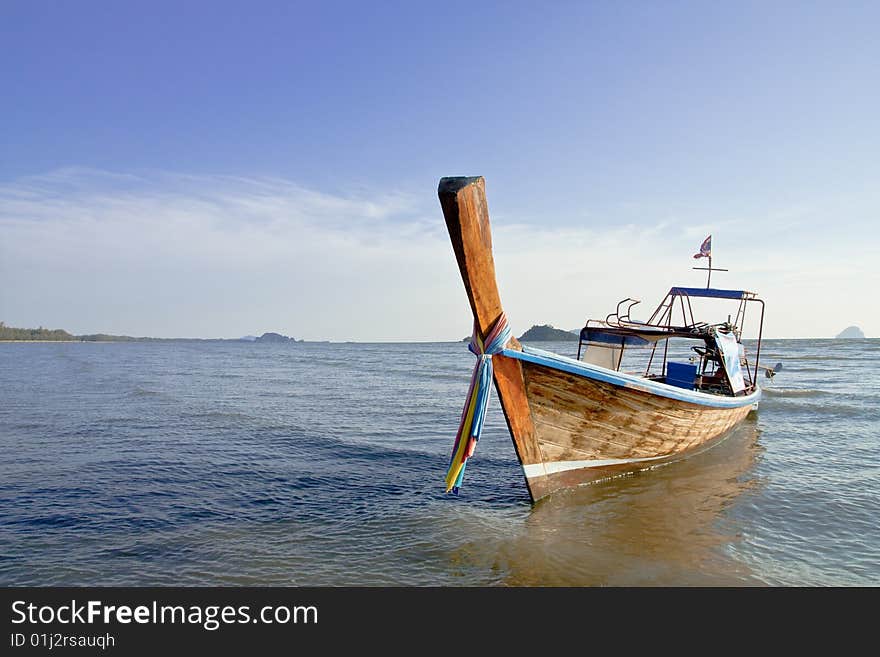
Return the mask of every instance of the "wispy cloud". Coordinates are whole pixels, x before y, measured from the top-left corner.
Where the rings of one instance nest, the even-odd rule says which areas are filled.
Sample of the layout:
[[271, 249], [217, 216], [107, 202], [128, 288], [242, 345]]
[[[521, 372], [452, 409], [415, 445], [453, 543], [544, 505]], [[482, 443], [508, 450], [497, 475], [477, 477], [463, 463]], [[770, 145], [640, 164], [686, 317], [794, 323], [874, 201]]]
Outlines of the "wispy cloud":
[[[11, 324], [55, 326], [78, 332], [104, 331], [144, 335], [230, 337], [272, 329], [306, 339], [357, 340], [455, 340], [469, 332], [469, 311], [433, 189], [418, 195], [409, 190], [373, 195], [358, 191], [330, 194], [279, 178], [187, 175], [159, 172], [138, 175], [81, 169], [67, 169], [0, 185], [0, 318]], [[877, 285], [877, 241], [863, 240], [845, 253], [833, 239], [807, 249], [798, 229], [810, 212], [795, 208], [773, 220], [761, 217], [694, 226], [687, 218], [665, 218], [646, 225], [629, 223], [609, 228], [538, 226], [514, 216], [493, 217], [495, 254], [502, 297], [516, 332], [546, 321], [566, 329], [581, 325], [588, 316], [604, 316], [621, 297], [641, 296], [645, 315], [672, 283], [701, 284], [704, 274], [692, 271], [690, 256], [708, 231], [724, 246], [716, 265], [732, 268], [731, 275], [718, 274], [717, 284], [756, 289], [771, 301], [768, 331], [778, 335], [833, 334], [839, 324], [861, 323], [867, 332], [880, 328], [875, 310], [860, 308], [861, 316], [847, 316], [845, 287]], [[833, 295], [829, 318], [819, 319], [808, 300], [816, 291]], [[843, 266], [858, 253], [858, 278], [848, 279], [854, 268]]]
[[[311, 338], [403, 338], [415, 325], [392, 328], [382, 318], [400, 312], [400, 288], [418, 293], [409, 283], [432, 258], [440, 259], [438, 231], [425, 227], [411, 198], [401, 193], [373, 197], [329, 195], [281, 179], [157, 174], [136, 177], [75, 168], [0, 186], [0, 217], [4, 278], [15, 283], [3, 291], [2, 308], [9, 321], [52, 323], [83, 331], [100, 330], [163, 335], [233, 335], [262, 330], [281, 330]], [[398, 308], [388, 308], [384, 300], [396, 297]]]

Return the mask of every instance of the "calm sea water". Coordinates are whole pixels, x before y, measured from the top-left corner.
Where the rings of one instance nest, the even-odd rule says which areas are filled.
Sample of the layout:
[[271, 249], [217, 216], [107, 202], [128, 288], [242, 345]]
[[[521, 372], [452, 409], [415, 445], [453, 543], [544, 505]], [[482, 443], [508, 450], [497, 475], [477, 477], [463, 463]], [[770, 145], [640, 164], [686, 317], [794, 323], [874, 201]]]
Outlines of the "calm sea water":
[[[443, 479], [473, 361], [464, 344], [311, 344], [277, 345], [237, 343], [0, 344], [0, 585], [880, 585], [880, 340], [766, 341], [766, 364], [782, 361], [785, 369], [767, 387], [759, 410], [718, 447], [676, 464], [558, 494], [531, 506], [498, 403], [493, 399], [485, 432], [458, 497], [443, 494]], [[577, 345], [535, 345], [572, 355]]]

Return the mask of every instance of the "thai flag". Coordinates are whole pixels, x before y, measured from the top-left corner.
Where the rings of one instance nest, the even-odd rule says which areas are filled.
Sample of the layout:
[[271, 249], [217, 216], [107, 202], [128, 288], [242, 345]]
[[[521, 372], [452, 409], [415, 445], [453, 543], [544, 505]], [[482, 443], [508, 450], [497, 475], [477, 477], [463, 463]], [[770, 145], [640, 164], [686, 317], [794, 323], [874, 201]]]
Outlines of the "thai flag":
[[698, 259], [704, 257], [711, 257], [711, 234], [702, 242], [699, 253], [695, 254], [692, 258]]

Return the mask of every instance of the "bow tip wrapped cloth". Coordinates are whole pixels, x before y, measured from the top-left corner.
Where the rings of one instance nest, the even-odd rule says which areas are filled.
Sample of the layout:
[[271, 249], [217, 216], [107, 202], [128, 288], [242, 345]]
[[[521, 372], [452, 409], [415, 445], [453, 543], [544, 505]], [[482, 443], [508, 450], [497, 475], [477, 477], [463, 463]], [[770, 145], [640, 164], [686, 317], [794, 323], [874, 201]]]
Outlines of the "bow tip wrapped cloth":
[[463, 410], [455, 442], [446, 477], [446, 491], [458, 494], [466, 467], [467, 461], [473, 454], [480, 437], [486, 413], [493, 380], [492, 356], [501, 352], [510, 340], [511, 333], [506, 316], [503, 311], [484, 341], [480, 335], [476, 322], [468, 349], [478, 357], [472, 374], [469, 391]]

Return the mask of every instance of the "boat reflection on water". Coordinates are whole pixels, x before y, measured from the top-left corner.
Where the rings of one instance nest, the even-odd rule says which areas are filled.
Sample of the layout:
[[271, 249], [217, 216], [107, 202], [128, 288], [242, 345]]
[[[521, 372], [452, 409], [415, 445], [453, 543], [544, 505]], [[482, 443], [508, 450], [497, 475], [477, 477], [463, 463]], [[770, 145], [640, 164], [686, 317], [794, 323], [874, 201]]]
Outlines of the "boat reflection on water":
[[[535, 505], [520, 534], [499, 546], [497, 569], [507, 574], [502, 583], [515, 586], [714, 586], [762, 584], [745, 563], [734, 558], [742, 527], [748, 527], [747, 493], [761, 485], [752, 468], [762, 449], [757, 442], [760, 433], [754, 413], [717, 446], [687, 459], [661, 467], [557, 493]], [[737, 522], [729, 522], [731, 512], [737, 513]]]

